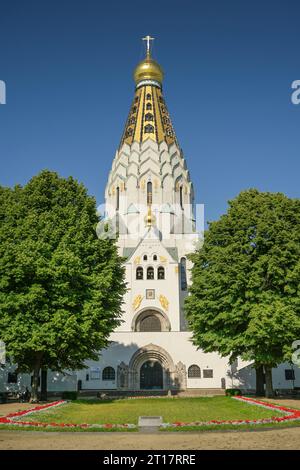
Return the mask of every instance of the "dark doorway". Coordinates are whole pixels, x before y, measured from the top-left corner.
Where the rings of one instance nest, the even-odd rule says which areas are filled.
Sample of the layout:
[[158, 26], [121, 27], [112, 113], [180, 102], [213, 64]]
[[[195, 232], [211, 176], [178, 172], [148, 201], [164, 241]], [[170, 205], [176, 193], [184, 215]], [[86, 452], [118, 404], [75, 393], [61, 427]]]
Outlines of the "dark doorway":
[[144, 390], [151, 389], [163, 389], [163, 369], [160, 363], [156, 361], [150, 361], [145, 362], [142, 366], [140, 370], [140, 389]]

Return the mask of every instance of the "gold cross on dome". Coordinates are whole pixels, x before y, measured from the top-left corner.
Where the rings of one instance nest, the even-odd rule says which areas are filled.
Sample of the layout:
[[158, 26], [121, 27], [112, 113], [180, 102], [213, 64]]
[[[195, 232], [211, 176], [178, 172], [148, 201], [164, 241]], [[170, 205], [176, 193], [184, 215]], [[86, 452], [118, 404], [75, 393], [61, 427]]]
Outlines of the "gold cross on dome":
[[141, 39], [146, 42], [147, 54], [148, 55], [150, 55], [150, 41], [154, 41], [152, 40], [156, 39], [148, 35]]

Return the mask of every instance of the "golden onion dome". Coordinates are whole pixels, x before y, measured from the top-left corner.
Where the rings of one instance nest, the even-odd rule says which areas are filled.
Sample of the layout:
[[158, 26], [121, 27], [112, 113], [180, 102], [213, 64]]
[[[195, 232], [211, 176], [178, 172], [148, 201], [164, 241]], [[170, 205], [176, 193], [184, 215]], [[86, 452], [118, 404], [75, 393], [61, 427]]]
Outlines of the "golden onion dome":
[[160, 65], [156, 61], [152, 59], [148, 52], [146, 58], [139, 63], [135, 69], [134, 74], [134, 79], [136, 84], [144, 80], [153, 80], [158, 82], [161, 84], [163, 80], [164, 74], [162, 69]]

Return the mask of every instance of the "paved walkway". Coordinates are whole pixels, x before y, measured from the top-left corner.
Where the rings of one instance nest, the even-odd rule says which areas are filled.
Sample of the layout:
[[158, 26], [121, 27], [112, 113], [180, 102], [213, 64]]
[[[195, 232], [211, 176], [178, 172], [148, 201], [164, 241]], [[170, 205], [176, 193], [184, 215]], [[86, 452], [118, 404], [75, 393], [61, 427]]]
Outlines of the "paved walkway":
[[182, 450], [223, 449], [227, 450], [234, 449], [261, 449], [265, 450], [278, 449], [290, 450], [295, 449], [300, 450], [300, 427], [287, 429], [243, 432], [239, 431], [227, 432], [173, 433], [151, 433], [147, 434], [139, 433], [78, 433], [56, 432], [4, 431], [0, 431], [0, 449], [37, 450], [133, 450]]

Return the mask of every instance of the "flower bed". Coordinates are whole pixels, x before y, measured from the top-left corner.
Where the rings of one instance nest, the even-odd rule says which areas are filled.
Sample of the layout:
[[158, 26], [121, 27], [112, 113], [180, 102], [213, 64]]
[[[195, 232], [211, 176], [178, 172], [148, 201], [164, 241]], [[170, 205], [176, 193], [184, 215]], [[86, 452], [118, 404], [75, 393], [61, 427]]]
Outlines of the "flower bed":
[[[300, 421], [300, 410], [297, 410], [283, 406], [276, 405], [266, 402], [246, 397], [239, 396], [230, 398], [248, 403], [250, 405], [260, 406], [272, 410], [281, 412], [283, 416], [276, 416], [269, 418], [253, 419], [247, 420], [243, 419], [225, 420], [214, 420], [203, 422], [198, 421], [192, 422], [184, 422], [162, 423], [161, 428], [196, 427], [232, 425], [240, 426], [241, 425], [251, 425], [277, 423], [293, 421]], [[47, 423], [35, 421], [27, 421], [22, 418], [34, 413], [42, 411], [68, 403], [65, 399], [58, 401], [35, 407], [30, 409], [8, 414], [4, 417], [0, 417], [0, 425], [12, 425], [18, 427], [51, 428], [90, 429], [92, 430], [137, 429], [137, 425], [133, 424], [113, 424], [109, 423], [101, 424], [92, 424], [54, 423], [56, 422]]]
[[236, 425], [238, 426], [243, 425], [251, 425], [264, 424], [285, 422], [294, 421], [300, 420], [300, 410], [298, 410], [261, 401], [254, 399], [240, 396], [236, 396], [231, 399], [237, 400], [248, 403], [248, 404], [262, 407], [283, 413], [284, 416], [276, 416], [269, 418], [255, 419], [247, 420], [243, 419], [239, 420], [213, 420], [205, 422], [200, 422], [198, 421], [186, 423], [185, 422], [163, 423], [161, 427], [166, 428], [187, 427], [204, 426], [202, 427], [209, 426]]
[[82, 423], [84, 424], [62, 423], [49, 423], [30, 421], [24, 421], [18, 418], [30, 415], [30, 414], [46, 410], [50, 408], [56, 407], [67, 403], [64, 399], [59, 401], [53, 402], [45, 405], [37, 406], [33, 408], [9, 414], [3, 417], [0, 417], [0, 424], [11, 425], [23, 427], [48, 428], [63, 428], [92, 429], [132, 429], [138, 427], [133, 424], [113, 424], [109, 423], [101, 424], [90, 424]]

